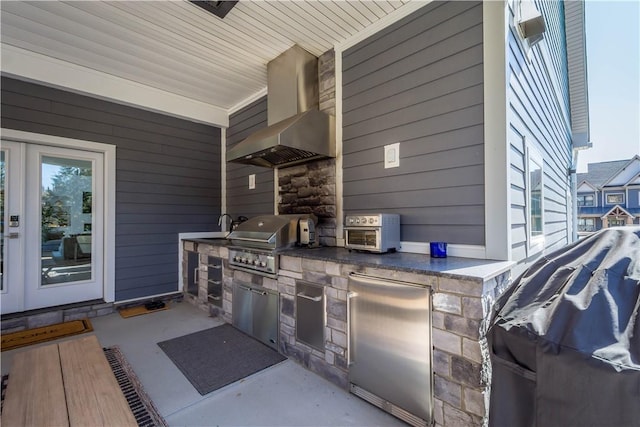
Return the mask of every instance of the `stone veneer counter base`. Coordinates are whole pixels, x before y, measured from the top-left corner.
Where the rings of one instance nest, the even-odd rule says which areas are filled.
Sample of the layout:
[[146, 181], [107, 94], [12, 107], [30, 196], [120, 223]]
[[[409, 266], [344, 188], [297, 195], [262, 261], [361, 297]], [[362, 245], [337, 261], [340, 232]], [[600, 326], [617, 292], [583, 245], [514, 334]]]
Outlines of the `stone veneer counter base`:
[[[400, 253], [379, 254], [358, 252], [335, 247], [296, 248], [280, 251], [280, 273], [276, 279], [229, 268], [227, 242], [218, 240], [185, 239], [183, 251], [196, 251], [200, 256], [199, 298], [186, 294], [186, 300], [206, 309], [212, 308], [206, 301], [207, 273], [206, 263], [210, 256], [223, 258], [223, 307], [214, 311], [228, 323], [232, 322], [232, 302], [234, 282], [256, 285], [279, 293], [279, 352], [344, 389], [348, 389], [348, 325], [347, 304], [348, 278], [351, 273], [357, 273], [409, 282], [430, 287], [432, 291], [432, 328], [434, 391], [434, 423], [437, 427], [449, 425], [482, 426], [485, 410], [485, 385], [483, 381], [483, 352], [481, 348], [486, 346], [481, 330], [491, 302], [510, 282], [512, 262], [462, 258], [457, 257], [433, 258], [426, 254]], [[296, 287], [300, 282], [323, 286], [326, 300], [324, 348], [312, 348], [296, 338]], [[183, 275], [187, 271], [183, 258]]]

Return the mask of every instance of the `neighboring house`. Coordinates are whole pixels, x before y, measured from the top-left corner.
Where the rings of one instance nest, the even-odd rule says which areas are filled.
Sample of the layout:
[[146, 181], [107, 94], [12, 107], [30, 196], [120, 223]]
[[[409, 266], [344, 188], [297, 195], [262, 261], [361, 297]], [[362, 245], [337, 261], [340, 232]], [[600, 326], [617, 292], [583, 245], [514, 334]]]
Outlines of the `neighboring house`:
[[[2, 113], [3, 149], [14, 150], [4, 140], [28, 146], [14, 149], [32, 159], [42, 147], [56, 146], [67, 157], [78, 149], [104, 168], [105, 196], [92, 195], [103, 211], [91, 213], [104, 224], [91, 226], [94, 234], [104, 230], [102, 250], [91, 255], [101, 262], [94, 294], [46, 297], [34, 305], [32, 297], [17, 297], [3, 313], [96, 298], [119, 302], [179, 292], [178, 234], [219, 231], [217, 219], [221, 213], [251, 216], [280, 210], [273, 170], [224, 162], [225, 150], [266, 124], [266, 62], [258, 57], [273, 46], [298, 44], [326, 60], [328, 78], [321, 81], [321, 90], [331, 91], [330, 102], [321, 97], [321, 106], [336, 115], [338, 152], [329, 179], [315, 180], [334, 189], [335, 203], [322, 212], [322, 221], [332, 229], [334, 244], [341, 245], [343, 215], [359, 211], [400, 213], [402, 251], [427, 253], [430, 241], [449, 242], [449, 255], [516, 262], [514, 275], [539, 256], [573, 242], [574, 204], [572, 193], [574, 150], [590, 146], [589, 137], [583, 2], [510, 0], [478, 2], [381, 2], [374, 15], [365, 2], [313, 3], [324, 12], [304, 13], [294, 3], [240, 2], [223, 23], [242, 11], [243, 38], [222, 37], [218, 43], [199, 43], [218, 25], [202, 11], [181, 2], [76, 2], [2, 2]], [[35, 286], [39, 272], [24, 273], [39, 262], [40, 246], [27, 228], [28, 242], [17, 253], [35, 254], [12, 265], [15, 282]], [[291, 26], [253, 16], [272, 7], [293, 9], [280, 17], [296, 16], [299, 22]], [[383, 146], [399, 142], [400, 167], [383, 168]], [[357, 20], [329, 13], [340, 6], [362, 11]], [[354, 25], [347, 34], [318, 37], [308, 35], [339, 30], [346, 25]], [[190, 90], [210, 79], [217, 84], [212, 92]], [[256, 57], [261, 60], [258, 71], [241, 62]], [[226, 72], [225, 63], [237, 81], [216, 81]], [[272, 31], [251, 39], [266, 24], [274, 24]], [[193, 25], [194, 41], [189, 31], [173, 34], [186, 25]], [[255, 189], [248, 188], [248, 177], [255, 174]], [[538, 12], [541, 18], [518, 24]], [[536, 32], [543, 20], [545, 32]]]
[[577, 175], [578, 234], [583, 237], [603, 228], [640, 224], [640, 155], [636, 155], [632, 159], [615, 161], [592, 163], [588, 164], [588, 171]]

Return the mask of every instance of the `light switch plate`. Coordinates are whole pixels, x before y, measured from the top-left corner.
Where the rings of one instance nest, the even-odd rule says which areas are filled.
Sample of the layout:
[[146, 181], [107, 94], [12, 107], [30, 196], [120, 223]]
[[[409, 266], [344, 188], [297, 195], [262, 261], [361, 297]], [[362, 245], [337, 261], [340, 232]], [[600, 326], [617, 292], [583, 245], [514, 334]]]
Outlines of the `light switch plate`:
[[250, 174], [249, 177], [249, 189], [255, 189], [255, 174]]
[[395, 144], [384, 145], [384, 167], [387, 168], [399, 167], [399, 143], [393, 143]]

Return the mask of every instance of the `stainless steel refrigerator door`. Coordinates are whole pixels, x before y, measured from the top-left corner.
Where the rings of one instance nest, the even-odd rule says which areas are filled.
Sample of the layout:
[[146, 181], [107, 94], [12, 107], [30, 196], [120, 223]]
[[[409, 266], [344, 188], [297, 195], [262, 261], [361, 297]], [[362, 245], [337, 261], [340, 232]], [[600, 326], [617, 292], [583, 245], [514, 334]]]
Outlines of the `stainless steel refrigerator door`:
[[278, 311], [279, 313], [278, 294], [260, 289], [251, 288], [252, 298], [253, 322], [253, 336], [274, 349], [278, 351]]
[[349, 280], [349, 369], [349, 379], [351, 383], [427, 421], [432, 420], [432, 388], [431, 299], [430, 288], [356, 274], [351, 274]]
[[251, 289], [247, 286], [239, 284], [234, 284], [233, 289], [232, 312], [232, 325], [251, 336], [253, 333], [253, 313]]

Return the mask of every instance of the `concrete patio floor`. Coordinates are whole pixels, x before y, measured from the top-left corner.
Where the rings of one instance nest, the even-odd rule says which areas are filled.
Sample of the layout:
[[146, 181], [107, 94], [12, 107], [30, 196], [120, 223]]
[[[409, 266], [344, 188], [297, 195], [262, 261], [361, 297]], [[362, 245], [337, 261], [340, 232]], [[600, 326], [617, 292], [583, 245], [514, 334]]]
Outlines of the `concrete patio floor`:
[[[211, 317], [186, 302], [172, 303], [170, 310], [124, 319], [118, 313], [91, 319], [95, 334], [103, 347], [119, 346], [161, 414], [170, 426], [404, 426], [403, 422], [327, 381], [289, 359], [285, 361], [206, 395], [202, 397], [158, 346], [159, 342], [201, 330], [221, 325], [223, 321]], [[12, 358], [23, 349], [1, 352], [2, 374], [9, 373]]]

